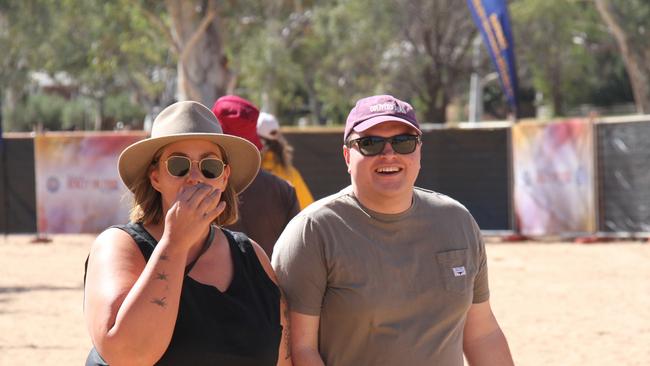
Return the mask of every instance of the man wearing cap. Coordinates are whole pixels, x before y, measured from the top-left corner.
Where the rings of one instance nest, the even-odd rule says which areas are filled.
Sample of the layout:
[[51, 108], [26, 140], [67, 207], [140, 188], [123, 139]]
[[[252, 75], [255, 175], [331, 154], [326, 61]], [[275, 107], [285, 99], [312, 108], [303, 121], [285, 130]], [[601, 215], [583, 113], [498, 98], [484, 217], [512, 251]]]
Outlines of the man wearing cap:
[[485, 249], [478, 226], [465, 207], [449, 197], [413, 186], [420, 170], [421, 132], [412, 106], [387, 94], [360, 99], [348, 116], [345, 127], [343, 152], [352, 184], [340, 192], [315, 202], [296, 216], [283, 232], [276, 245], [272, 263], [289, 304], [293, 361], [295, 365], [428, 365], [463, 366], [463, 352], [471, 365], [513, 365], [506, 340], [490, 308]]
[[[275, 243], [280, 234], [287, 224], [300, 210], [299, 204], [294, 187], [286, 181], [260, 168], [256, 177], [247, 189], [239, 195], [240, 204], [239, 208], [240, 218], [235, 224], [228, 226], [231, 230], [243, 232], [256, 241], [270, 257]], [[259, 114], [258, 108], [248, 100], [235, 95], [227, 95], [218, 99], [214, 104], [212, 110], [222, 126], [224, 133], [244, 138], [253, 143], [261, 151], [262, 144], [257, 134], [257, 122]]]

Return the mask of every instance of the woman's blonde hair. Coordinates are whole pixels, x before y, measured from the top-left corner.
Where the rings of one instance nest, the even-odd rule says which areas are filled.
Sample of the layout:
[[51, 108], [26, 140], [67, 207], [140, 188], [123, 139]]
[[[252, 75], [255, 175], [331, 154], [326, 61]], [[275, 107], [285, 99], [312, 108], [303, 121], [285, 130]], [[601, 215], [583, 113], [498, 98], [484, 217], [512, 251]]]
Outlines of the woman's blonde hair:
[[[133, 204], [130, 213], [130, 218], [131, 222], [141, 222], [144, 224], [157, 224], [163, 222], [165, 213], [162, 208], [162, 198], [160, 193], [151, 184], [149, 177], [150, 172], [158, 166], [159, 159], [163, 146], [155, 155], [148, 169], [142, 172], [132, 186], [133, 198]], [[227, 226], [235, 223], [238, 219], [238, 196], [229, 181], [221, 195], [221, 201], [225, 201], [226, 205], [224, 211], [212, 222], [219, 226]], [[228, 159], [223, 149], [217, 145], [221, 153], [222, 158], [225, 164], [228, 164]]]

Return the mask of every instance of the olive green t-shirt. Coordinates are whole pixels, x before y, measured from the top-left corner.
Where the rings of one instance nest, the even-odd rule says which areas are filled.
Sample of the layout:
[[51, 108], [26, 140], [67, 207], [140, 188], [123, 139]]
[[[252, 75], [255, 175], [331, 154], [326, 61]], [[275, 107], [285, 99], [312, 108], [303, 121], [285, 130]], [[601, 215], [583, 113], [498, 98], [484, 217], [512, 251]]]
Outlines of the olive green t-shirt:
[[415, 187], [412, 207], [400, 214], [380, 214], [363, 207], [353, 194], [350, 186], [338, 193], [315, 202], [296, 216], [282, 233], [276, 245], [272, 260], [281, 287], [286, 295], [291, 310], [303, 314], [320, 316], [319, 335], [319, 353], [327, 366], [370, 365], [428, 365], [463, 366], [462, 337], [466, 314], [471, 304], [487, 301], [489, 297], [485, 249], [478, 226], [467, 210], [459, 203], [444, 195]]

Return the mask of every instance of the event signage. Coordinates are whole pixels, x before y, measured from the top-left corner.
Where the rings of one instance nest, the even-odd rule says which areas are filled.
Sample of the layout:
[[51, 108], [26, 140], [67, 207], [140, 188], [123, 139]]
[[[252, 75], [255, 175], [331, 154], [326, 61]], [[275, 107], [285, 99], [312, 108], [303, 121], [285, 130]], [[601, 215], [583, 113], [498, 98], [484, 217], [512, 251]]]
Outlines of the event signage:
[[517, 84], [518, 86], [514, 49], [514, 44], [506, 0], [467, 0], [468, 5], [472, 14], [474, 20], [481, 33], [483, 40], [486, 45], [493, 63], [497, 71], [506, 97], [512, 109], [516, 113], [518, 104], [517, 93]]
[[596, 230], [595, 211], [596, 202], [594, 168], [593, 124], [580, 118], [553, 123], [520, 123], [512, 126], [514, 188], [514, 202], [518, 228], [522, 234], [532, 236], [590, 234]]
[[117, 133], [49, 133], [36, 136], [34, 140], [37, 214], [37, 229], [41, 234], [64, 233], [97, 233], [112, 225], [127, 222], [131, 201], [128, 191], [121, 181], [117, 169], [117, 160], [121, 151], [127, 146], [145, 137], [145, 132]]

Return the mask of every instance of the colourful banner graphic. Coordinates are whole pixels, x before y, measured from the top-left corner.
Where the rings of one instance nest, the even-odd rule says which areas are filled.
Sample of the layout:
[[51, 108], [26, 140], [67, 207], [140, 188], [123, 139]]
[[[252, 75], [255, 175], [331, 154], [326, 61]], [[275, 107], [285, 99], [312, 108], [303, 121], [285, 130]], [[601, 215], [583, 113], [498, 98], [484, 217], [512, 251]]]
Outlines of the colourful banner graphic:
[[483, 40], [487, 48], [493, 63], [499, 75], [504, 92], [511, 107], [516, 113], [518, 104], [517, 97], [517, 90], [518, 86], [514, 49], [514, 42], [511, 29], [509, 15], [506, 0], [467, 0], [468, 5], [472, 14], [474, 20], [482, 35]]
[[593, 144], [593, 131], [592, 124], [584, 120], [574, 119], [551, 124], [523, 123], [512, 126], [514, 193], [515, 212], [519, 229], [522, 234], [534, 236], [583, 234], [595, 232], [596, 228]]
[[49, 133], [45, 135], [36, 136], [34, 140], [37, 214], [37, 228], [40, 233], [97, 233], [112, 225], [127, 222], [131, 202], [128, 190], [121, 181], [117, 169], [117, 160], [121, 151], [128, 145], [142, 139], [147, 135], [143, 132], [133, 132], [114, 134], [59, 134]]

